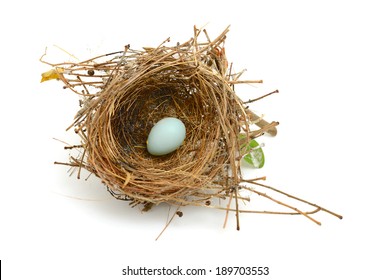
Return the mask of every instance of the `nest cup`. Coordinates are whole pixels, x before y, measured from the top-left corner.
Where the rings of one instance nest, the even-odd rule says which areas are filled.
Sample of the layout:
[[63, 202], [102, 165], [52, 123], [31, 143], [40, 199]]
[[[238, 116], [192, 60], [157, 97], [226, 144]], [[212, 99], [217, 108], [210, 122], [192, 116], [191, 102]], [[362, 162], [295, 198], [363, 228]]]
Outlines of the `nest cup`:
[[[236, 137], [231, 137], [239, 132], [240, 107], [229, 84], [223, 76], [205, 63], [196, 61], [193, 52], [183, 53], [179, 56], [176, 49], [163, 49], [143, 53], [127, 63], [128, 69], [117, 74], [94, 102], [94, 110], [90, 110], [85, 120], [86, 138], [87, 166], [110, 187], [112, 191], [123, 194], [139, 203], [149, 202], [154, 204], [164, 202], [186, 204], [192, 201], [206, 200], [213, 196], [226, 190], [217, 183], [227, 177], [228, 167], [234, 152], [230, 149], [237, 143], [231, 143]], [[149, 133], [154, 124], [165, 117], [175, 117], [182, 120], [186, 127], [187, 135], [184, 143], [178, 150], [165, 156], [157, 157], [149, 154], [146, 149], [146, 141]]]

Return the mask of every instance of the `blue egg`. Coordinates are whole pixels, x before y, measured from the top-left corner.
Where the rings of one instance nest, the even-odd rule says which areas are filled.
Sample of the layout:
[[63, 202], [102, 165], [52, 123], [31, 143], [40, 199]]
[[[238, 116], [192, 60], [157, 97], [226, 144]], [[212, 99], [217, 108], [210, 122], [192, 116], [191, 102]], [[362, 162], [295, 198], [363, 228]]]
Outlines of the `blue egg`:
[[184, 124], [181, 120], [172, 117], [168, 117], [160, 120], [154, 125], [149, 134], [147, 142], [147, 149], [149, 153], [156, 156], [160, 156], [168, 154], [174, 151], [179, 148], [182, 144], [185, 138], [186, 134], [186, 129]]

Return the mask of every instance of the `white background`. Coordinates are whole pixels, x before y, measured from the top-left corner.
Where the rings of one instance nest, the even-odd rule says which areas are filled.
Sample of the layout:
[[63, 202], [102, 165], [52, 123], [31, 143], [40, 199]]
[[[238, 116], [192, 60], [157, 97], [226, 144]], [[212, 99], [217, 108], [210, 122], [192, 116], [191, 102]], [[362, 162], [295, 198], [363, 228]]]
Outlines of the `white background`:
[[[270, 266], [271, 274], [266, 279], [388, 279], [389, 237], [388, 199], [389, 179], [389, 100], [390, 44], [388, 39], [390, 22], [387, 1], [100, 1], [3, 1], [0, 5], [1, 43], [0, 47], [1, 111], [1, 145], [2, 153], [0, 197], [0, 255], [3, 279], [151, 279], [120, 276], [126, 266], [202, 268], [215, 271], [216, 266]], [[52, 50], [58, 45], [80, 59], [121, 49], [128, 42], [135, 48], [157, 45], [169, 36], [173, 43], [191, 38], [194, 24], [200, 27], [205, 25], [211, 37], [217, 36], [227, 25], [231, 24], [226, 45], [228, 60], [234, 62], [235, 70], [248, 69], [245, 79], [264, 79], [264, 84], [257, 87], [242, 86], [235, 89], [258, 96], [279, 88], [280, 93], [258, 103], [252, 107], [268, 119], [280, 121], [279, 134], [274, 138], [264, 138], [267, 165], [257, 172], [258, 176], [267, 175], [267, 183], [326, 207], [343, 215], [343, 221], [321, 212], [314, 217], [323, 222], [320, 227], [301, 216], [241, 215], [241, 231], [237, 232], [232, 214], [226, 229], [222, 229], [224, 213], [216, 210], [184, 208], [184, 217], [175, 219], [159, 240], [155, 239], [164, 226], [168, 215], [168, 207], [163, 205], [148, 213], [144, 213], [110, 197], [97, 179], [79, 180], [67, 173], [67, 168], [52, 164], [56, 160], [66, 160], [68, 156], [61, 143], [52, 138], [70, 141], [75, 139], [72, 133], [65, 132], [77, 109], [77, 97], [61, 88], [60, 82], [52, 81], [40, 84], [40, 74], [49, 69], [38, 61], [46, 46]], [[253, 196], [248, 208], [261, 208], [263, 202]], [[188, 279], [212, 279], [218, 277], [210, 275]], [[221, 276], [217, 279], [234, 279], [238, 277]], [[262, 279], [244, 275], [241, 279]]]

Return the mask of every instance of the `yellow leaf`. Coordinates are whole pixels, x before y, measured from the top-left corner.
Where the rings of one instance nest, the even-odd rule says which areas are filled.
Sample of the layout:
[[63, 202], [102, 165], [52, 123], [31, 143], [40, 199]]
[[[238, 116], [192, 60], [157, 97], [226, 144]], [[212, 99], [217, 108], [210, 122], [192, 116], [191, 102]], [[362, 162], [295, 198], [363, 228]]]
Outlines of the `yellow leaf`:
[[41, 74], [42, 78], [41, 79], [41, 83], [50, 80], [55, 79], [59, 79], [62, 72], [63, 74], [64, 70], [63, 68], [55, 68]]

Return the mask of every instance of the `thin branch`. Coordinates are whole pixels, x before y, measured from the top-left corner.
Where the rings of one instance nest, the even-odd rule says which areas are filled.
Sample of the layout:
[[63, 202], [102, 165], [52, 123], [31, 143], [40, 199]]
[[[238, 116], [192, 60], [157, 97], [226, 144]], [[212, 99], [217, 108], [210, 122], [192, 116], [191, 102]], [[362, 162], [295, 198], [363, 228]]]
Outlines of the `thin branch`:
[[231, 80], [233, 81], [228, 81], [229, 84], [244, 84], [259, 83], [263, 83], [263, 80]]
[[172, 216], [168, 222], [166, 224], [163, 229], [160, 233], [156, 238], [155, 241], [157, 241], [168, 227], [171, 223], [175, 217], [177, 212], [180, 208], [180, 206], [178, 206], [176, 210], [172, 215]]
[[[256, 138], [262, 135], [266, 132], [270, 134], [271, 136], [275, 136], [277, 133], [277, 131], [276, 126], [280, 124], [279, 123], [274, 121], [270, 123], [262, 119], [261, 119], [257, 121], [253, 124], [256, 124], [260, 129], [252, 131], [249, 134], [252, 139], [255, 138]], [[250, 114], [252, 114], [252, 117], [258, 117], [257, 115], [251, 112]]]
[[321, 223], [313, 218], [309, 216], [309, 215], [295, 207], [289, 205], [285, 203], [275, 199], [271, 197], [266, 194], [255, 190], [247, 187], [246, 186], [242, 186], [242, 188], [253, 192], [270, 200], [276, 203], [291, 209], [302, 215], [316, 223], [316, 224], [321, 225]]
[[275, 93], [279, 93], [279, 91], [277, 90], [274, 91], [269, 93], [254, 99], [250, 99], [247, 101], [243, 102], [243, 104], [247, 104], [250, 103], [255, 102], [262, 99]]
[[226, 228], [227, 223], [228, 219], [229, 212], [232, 210], [230, 207], [233, 195], [233, 194], [231, 191], [229, 198], [228, 204], [227, 205], [225, 219], [223, 224], [223, 228]]
[[238, 185], [236, 185], [234, 189], [235, 195], [235, 200], [236, 206], [235, 204], [236, 214], [236, 229], [239, 230], [240, 230], [239, 212], [238, 195]]
[[242, 182], [245, 182], [254, 184], [274, 191], [301, 202], [305, 203], [314, 207], [318, 207], [319, 208], [323, 211], [328, 213], [340, 219], [344, 218], [342, 216], [331, 211], [327, 209], [310, 202], [284, 192], [273, 187], [256, 182], [252, 179], [253, 180], [242, 180]]

